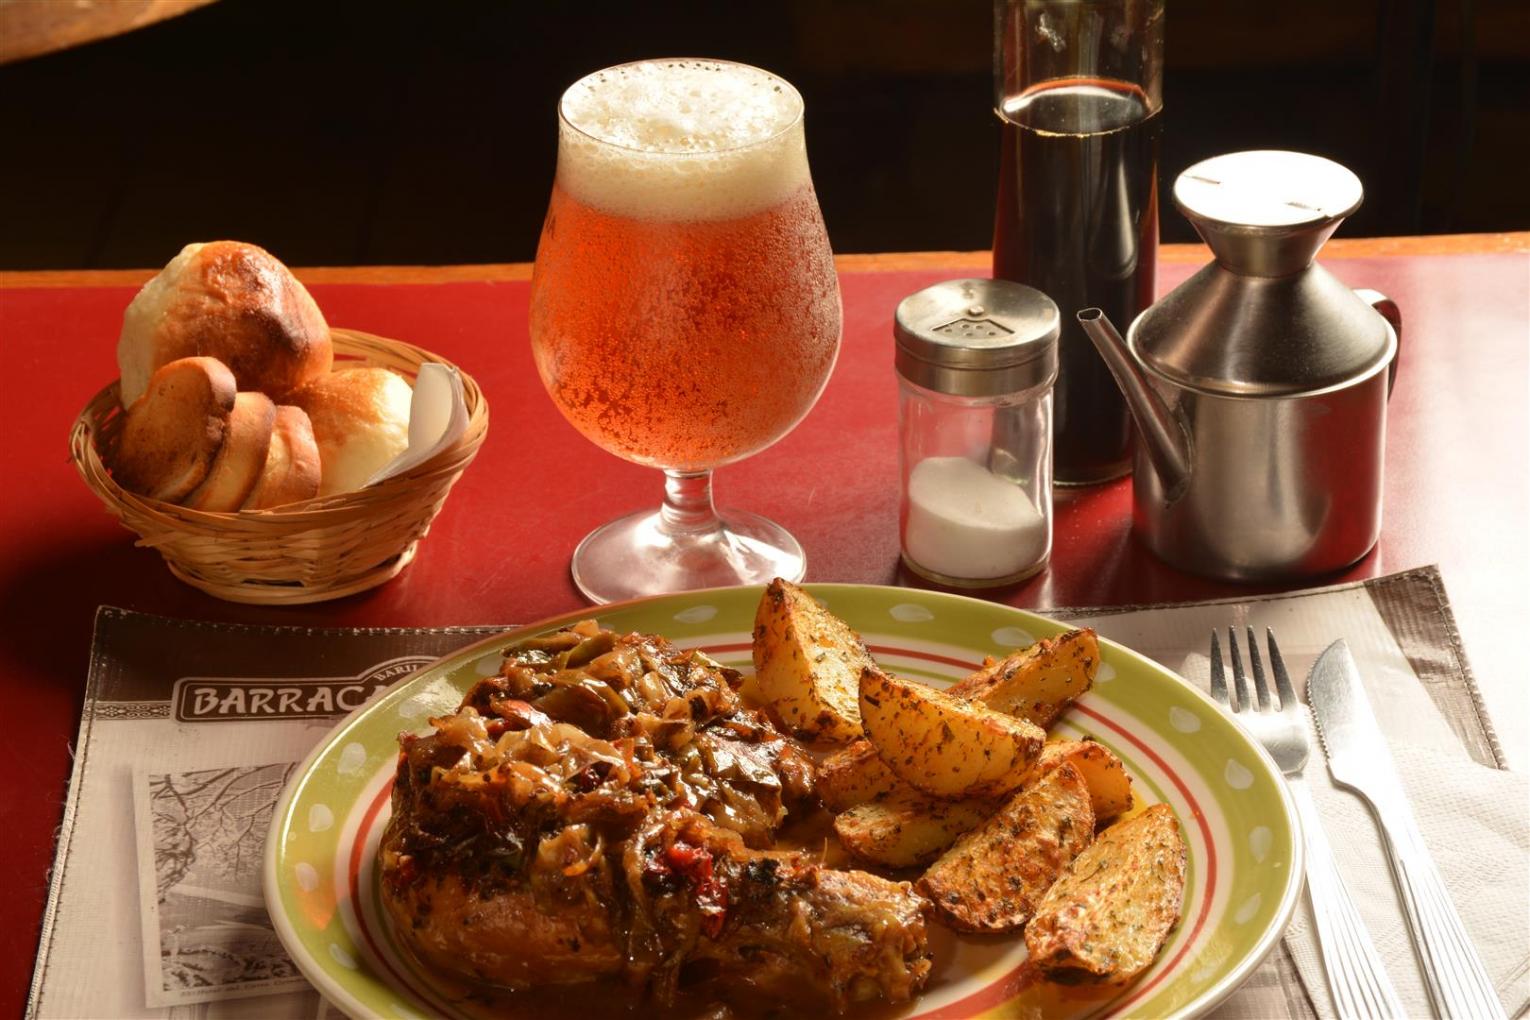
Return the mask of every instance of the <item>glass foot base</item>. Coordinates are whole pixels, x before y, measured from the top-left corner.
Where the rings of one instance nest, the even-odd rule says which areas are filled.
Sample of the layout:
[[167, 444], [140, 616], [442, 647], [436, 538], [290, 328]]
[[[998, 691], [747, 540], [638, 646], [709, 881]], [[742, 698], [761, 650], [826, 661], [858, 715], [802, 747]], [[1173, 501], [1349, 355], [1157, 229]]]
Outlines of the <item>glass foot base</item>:
[[571, 574], [578, 589], [594, 603], [603, 604], [654, 595], [721, 586], [763, 584], [778, 576], [794, 583], [804, 579], [806, 557], [799, 543], [783, 527], [761, 516], [739, 510], [723, 513], [720, 526], [698, 532], [666, 530], [659, 509], [629, 515], [602, 526], [586, 536], [572, 555]]

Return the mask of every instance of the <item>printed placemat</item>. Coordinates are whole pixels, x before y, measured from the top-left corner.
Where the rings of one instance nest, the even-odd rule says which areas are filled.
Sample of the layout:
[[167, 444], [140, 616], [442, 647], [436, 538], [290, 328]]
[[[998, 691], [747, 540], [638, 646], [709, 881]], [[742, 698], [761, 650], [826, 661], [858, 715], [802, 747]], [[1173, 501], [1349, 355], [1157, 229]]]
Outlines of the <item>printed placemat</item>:
[[328, 629], [227, 625], [172, 619], [101, 606], [97, 614], [85, 701], [28, 1007], [28, 1016], [261, 1020], [339, 1017], [303, 979], [280, 945], [265, 911], [260, 878], [265, 838], [274, 805], [289, 774], [337, 720], [419, 667], [502, 628], [494, 626], [426, 629]]

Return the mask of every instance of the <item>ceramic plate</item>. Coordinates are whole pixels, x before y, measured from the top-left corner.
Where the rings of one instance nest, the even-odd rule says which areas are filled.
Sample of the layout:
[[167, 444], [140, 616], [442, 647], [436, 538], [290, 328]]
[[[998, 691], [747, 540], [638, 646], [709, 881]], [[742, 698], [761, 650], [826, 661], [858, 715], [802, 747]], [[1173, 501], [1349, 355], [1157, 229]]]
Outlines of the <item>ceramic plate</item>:
[[[1184, 918], [1149, 972], [1116, 992], [1022, 986], [1015, 978], [1025, 954], [1022, 939], [959, 939], [931, 925], [936, 968], [926, 992], [900, 1015], [966, 1017], [982, 1014], [1190, 1016], [1204, 1012], [1234, 990], [1264, 958], [1285, 927], [1301, 887], [1301, 852], [1288, 792], [1272, 762], [1196, 688], [1143, 656], [1104, 641], [1097, 685], [1053, 729], [1055, 735], [1096, 737], [1118, 755], [1132, 774], [1139, 803], [1170, 803], [1187, 837], [1188, 863]], [[355, 1017], [477, 1016], [506, 1006], [426, 973], [401, 950], [382, 914], [373, 859], [389, 810], [399, 731], [425, 729], [428, 717], [453, 711], [471, 684], [498, 671], [501, 649], [514, 638], [594, 615], [612, 629], [661, 633], [682, 646], [702, 648], [726, 665], [749, 670], [750, 636], [759, 588], [696, 592], [586, 610], [479, 643], [416, 673], [340, 723], [309, 757], [277, 805], [267, 848], [264, 895], [278, 934], [308, 979], [340, 1008]], [[880, 663], [897, 673], [943, 685], [973, 670], [985, 655], [999, 654], [1066, 629], [1062, 624], [1004, 606], [942, 593], [868, 586], [812, 585], [810, 590], [859, 631]]]

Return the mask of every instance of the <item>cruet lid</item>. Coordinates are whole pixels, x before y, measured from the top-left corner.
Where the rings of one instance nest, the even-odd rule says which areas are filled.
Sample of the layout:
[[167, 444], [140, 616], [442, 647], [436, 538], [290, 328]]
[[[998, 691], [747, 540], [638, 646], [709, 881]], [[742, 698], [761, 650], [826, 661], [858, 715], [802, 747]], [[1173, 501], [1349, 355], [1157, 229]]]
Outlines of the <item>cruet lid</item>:
[[1314, 260], [1320, 247], [1363, 200], [1363, 187], [1355, 174], [1332, 160], [1304, 153], [1263, 150], [1226, 154], [1197, 163], [1179, 175], [1174, 187], [1174, 199], [1217, 258], [1139, 316], [1128, 332], [1127, 342], [1142, 362], [1158, 374], [1191, 389], [1243, 396], [1280, 396], [1321, 390], [1364, 378], [1392, 362], [1398, 340], [1390, 324], [1367, 303]]

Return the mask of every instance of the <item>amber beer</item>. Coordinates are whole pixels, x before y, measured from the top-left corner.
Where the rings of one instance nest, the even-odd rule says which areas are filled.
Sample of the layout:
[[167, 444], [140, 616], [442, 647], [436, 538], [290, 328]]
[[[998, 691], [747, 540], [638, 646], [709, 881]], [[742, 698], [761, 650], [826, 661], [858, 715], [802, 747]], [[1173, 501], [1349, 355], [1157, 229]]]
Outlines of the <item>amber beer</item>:
[[600, 71], [572, 87], [561, 102], [558, 172], [539, 247], [532, 286], [530, 328], [537, 368], [560, 411], [587, 437], [615, 455], [650, 466], [693, 472], [746, 457], [782, 437], [809, 411], [831, 372], [839, 344], [841, 309], [831, 253], [808, 170], [801, 126], [802, 100], [786, 82], [750, 67], [701, 62], [653, 61]]

